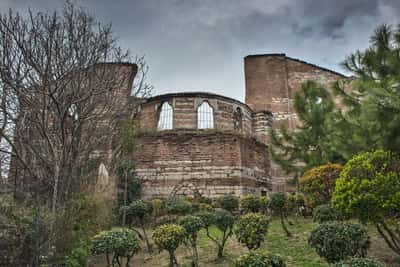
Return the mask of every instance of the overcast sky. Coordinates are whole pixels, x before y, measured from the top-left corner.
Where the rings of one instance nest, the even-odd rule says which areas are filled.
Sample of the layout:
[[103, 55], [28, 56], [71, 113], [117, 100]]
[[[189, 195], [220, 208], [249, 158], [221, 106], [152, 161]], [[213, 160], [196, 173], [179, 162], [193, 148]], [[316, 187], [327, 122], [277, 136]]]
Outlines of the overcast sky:
[[[243, 58], [248, 54], [281, 53], [341, 72], [339, 64], [346, 56], [357, 49], [363, 49], [368, 46], [369, 37], [378, 24], [385, 23], [395, 25], [399, 23], [400, 7], [400, 0], [139, 0], [77, 0], [78, 4], [87, 8], [98, 20], [104, 23], [111, 22], [122, 46], [129, 49], [133, 54], [144, 55], [150, 68], [149, 80], [155, 87], [155, 94], [179, 91], [204, 91], [218, 93], [241, 100], [244, 100], [244, 85]], [[0, 0], [1, 13], [10, 8], [23, 12], [29, 7], [35, 10], [47, 10], [58, 9], [63, 5], [63, 1], [49, 0]]]

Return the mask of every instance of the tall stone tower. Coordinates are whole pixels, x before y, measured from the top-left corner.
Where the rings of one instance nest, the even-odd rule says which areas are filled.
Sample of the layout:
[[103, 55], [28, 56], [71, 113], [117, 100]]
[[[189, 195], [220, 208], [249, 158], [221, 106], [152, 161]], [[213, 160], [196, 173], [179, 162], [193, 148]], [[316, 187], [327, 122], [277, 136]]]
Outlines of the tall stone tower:
[[[283, 123], [292, 131], [298, 123], [298, 119], [293, 107], [294, 94], [301, 88], [301, 84], [309, 80], [313, 80], [327, 87], [339, 79], [347, 78], [343, 74], [297, 59], [289, 57], [284, 54], [263, 54], [259, 55], [249, 55], [244, 58], [245, 84], [246, 87], [245, 102], [257, 114], [268, 111], [272, 113], [272, 128], [279, 128]], [[292, 176], [283, 172], [277, 165], [271, 162], [271, 177], [275, 185], [273, 190], [282, 191], [286, 190], [286, 180]], [[257, 118], [255, 118], [253, 123], [257, 123]], [[266, 135], [266, 142], [270, 141]]]

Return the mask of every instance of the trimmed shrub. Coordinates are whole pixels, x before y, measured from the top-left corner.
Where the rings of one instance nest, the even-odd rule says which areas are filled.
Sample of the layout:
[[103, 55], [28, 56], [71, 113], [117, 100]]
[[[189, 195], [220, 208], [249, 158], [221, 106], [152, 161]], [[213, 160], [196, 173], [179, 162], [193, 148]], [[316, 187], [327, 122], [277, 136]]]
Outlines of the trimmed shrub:
[[274, 214], [280, 217], [281, 224], [282, 228], [288, 237], [292, 236], [291, 235], [291, 234], [287, 227], [285, 223], [286, 215], [287, 217], [286, 205], [287, 199], [285, 194], [280, 192], [275, 192], [277, 193], [272, 193], [270, 196], [269, 207], [273, 214]]
[[120, 267], [121, 258], [126, 258], [128, 264], [130, 260], [140, 249], [139, 241], [135, 232], [132, 230], [125, 228], [114, 228], [108, 231], [103, 231], [94, 236], [91, 241], [91, 254], [98, 255], [105, 254], [107, 259], [107, 266], [110, 266], [111, 262], [109, 256], [112, 255], [112, 262], [116, 261]]
[[228, 211], [233, 212], [239, 209], [239, 198], [233, 195], [225, 195], [227, 196], [222, 196], [217, 199], [217, 204], [218, 202], [219, 207]]
[[245, 244], [248, 249], [251, 250], [259, 248], [261, 244], [264, 240], [268, 229], [269, 222], [266, 216], [259, 213], [248, 213], [248, 214], [241, 216], [237, 222], [235, 232], [237, 238], [240, 243]]
[[347, 162], [342, 171], [339, 178], [336, 182], [336, 187], [333, 195], [332, 202], [333, 206], [340, 212], [347, 216], [355, 217], [364, 222], [372, 222], [376, 227], [378, 232], [383, 238], [389, 247], [400, 256], [400, 234], [397, 230], [396, 219], [396, 215], [400, 213], [400, 161], [399, 156], [387, 151], [378, 150], [373, 152], [366, 152], [357, 155]]
[[336, 179], [338, 178], [343, 167], [338, 164], [327, 164], [317, 167], [313, 168], [304, 173], [300, 180], [300, 188], [307, 198], [307, 202], [310, 207], [314, 208], [319, 205], [326, 204], [330, 202], [335, 186]]
[[340, 216], [338, 212], [330, 205], [320, 205], [315, 208], [313, 212], [313, 221], [319, 223], [338, 220], [340, 219]]
[[204, 224], [202, 220], [198, 217], [190, 215], [184, 217], [179, 220], [179, 224], [184, 228], [187, 234], [187, 238], [188, 242], [192, 249], [192, 266], [198, 266], [198, 260], [197, 243], [197, 239], [198, 233], [204, 226]]
[[187, 234], [185, 230], [182, 226], [173, 224], [165, 224], [167, 225], [162, 225], [156, 228], [153, 233], [153, 239], [159, 250], [166, 250], [169, 254], [169, 266], [172, 267], [178, 264], [175, 255], [175, 251], [183, 242]]
[[213, 211], [214, 209], [211, 205], [204, 203], [200, 203], [199, 206], [199, 211]]
[[260, 198], [257, 196], [250, 194], [251, 195], [246, 195], [241, 198], [240, 200], [240, 204], [241, 210], [243, 210], [245, 213], [250, 212], [259, 212], [261, 205]]
[[373, 259], [363, 258], [352, 258], [352, 259], [338, 263], [335, 264], [331, 267], [386, 267], [386, 264], [383, 263]]
[[327, 222], [320, 225], [312, 231], [308, 241], [311, 246], [315, 249], [318, 255], [324, 258], [328, 263], [332, 263], [344, 260], [349, 257], [358, 256], [365, 257], [369, 244], [369, 237], [366, 228], [358, 224], [333, 222]]
[[214, 222], [215, 217], [214, 216], [214, 212], [205, 211], [201, 211], [197, 213], [196, 212], [195, 216], [200, 218], [202, 220], [203, 224], [204, 227], [207, 228], [211, 226]]
[[183, 215], [188, 214], [192, 212], [192, 205], [189, 201], [181, 199], [173, 199], [167, 201], [165, 206], [168, 213], [170, 214]]
[[280, 257], [272, 255], [268, 255], [251, 251], [251, 252], [241, 255], [235, 262], [235, 267], [284, 267], [286, 266], [284, 262]]

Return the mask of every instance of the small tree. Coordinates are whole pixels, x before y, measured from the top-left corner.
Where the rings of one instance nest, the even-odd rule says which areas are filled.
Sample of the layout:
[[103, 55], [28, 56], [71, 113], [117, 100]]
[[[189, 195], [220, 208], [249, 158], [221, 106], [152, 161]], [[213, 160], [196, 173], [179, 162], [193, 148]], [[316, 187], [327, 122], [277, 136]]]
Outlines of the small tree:
[[[220, 258], [223, 256], [223, 251], [227, 240], [233, 233], [233, 228], [235, 220], [234, 216], [230, 212], [223, 210], [217, 210], [212, 213], [208, 212], [199, 213], [200, 218], [203, 220], [204, 226], [206, 230], [206, 235], [216, 244], [218, 248], [217, 253], [217, 257]], [[218, 238], [211, 235], [209, 229], [211, 225], [215, 225], [218, 230], [222, 232], [222, 236], [220, 240]]]
[[270, 199], [269, 206], [272, 212], [276, 215], [280, 217], [281, 224], [283, 229], [288, 237], [292, 236], [291, 235], [291, 234], [287, 227], [285, 223], [286, 215], [286, 196], [284, 193], [276, 192], [278, 193], [273, 193], [270, 195]]
[[300, 179], [300, 188], [304, 193], [308, 199], [309, 205], [314, 208], [319, 205], [326, 204], [330, 203], [335, 186], [336, 179], [338, 178], [343, 167], [338, 164], [328, 164], [315, 167], [305, 172]]
[[198, 261], [197, 242], [198, 232], [202, 229], [204, 225], [202, 220], [198, 217], [189, 215], [180, 219], [179, 224], [186, 229], [187, 237], [188, 242], [192, 249], [192, 265], [193, 267], [197, 267], [198, 265]]
[[171, 199], [167, 201], [165, 207], [168, 213], [171, 214], [178, 215], [182, 215], [189, 214], [192, 210], [192, 205], [189, 201], [182, 199]]
[[217, 199], [217, 202], [221, 208], [231, 212], [232, 213], [237, 210], [238, 210], [239, 204], [239, 198], [233, 195], [225, 195], [227, 196], [222, 196]]
[[334, 207], [346, 215], [354, 216], [364, 222], [372, 222], [376, 227], [379, 233], [391, 249], [400, 256], [400, 235], [396, 218], [400, 211], [400, 162], [398, 157], [390, 152], [380, 150], [373, 152], [366, 152], [355, 156], [345, 165], [340, 177], [337, 181], [332, 201]]
[[383, 263], [373, 259], [365, 258], [352, 258], [352, 259], [345, 261], [340, 262], [333, 265], [332, 267], [385, 267], [387, 266]]
[[308, 241], [311, 246], [315, 249], [318, 255], [324, 258], [328, 263], [332, 263], [344, 260], [349, 257], [358, 256], [365, 257], [369, 244], [369, 237], [366, 229], [362, 226], [358, 224], [331, 222], [320, 224], [320, 225], [312, 231]]
[[179, 266], [178, 265], [175, 255], [175, 250], [183, 243], [186, 236], [185, 229], [181, 226], [173, 224], [166, 224], [160, 226], [154, 230], [153, 235], [153, 240], [160, 250], [166, 250], [169, 254], [169, 267]]
[[260, 247], [260, 246], [263, 241], [268, 229], [269, 222], [266, 216], [258, 213], [248, 213], [248, 214], [241, 216], [237, 222], [236, 227], [235, 233], [239, 242], [246, 245], [249, 250], [254, 250]]
[[127, 211], [126, 212], [127, 218], [127, 222], [131, 224], [138, 224], [142, 230], [146, 245], [149, 253], [152, 253], [152, 247], [149, 240], [145, 229], [147, 220], [151, 215], [153, 210], [152, 203], [141, 200], [135, 200], [128, 206], [122, 208]]
[[[133, 255], [137, 253], [140, 248], [139, 241], [134, 231], [126, 228], [114, 228], [108, 231], [103, 231], [98, 234], [94, 236], [91, 242], [91, 250], [92, 254], [97, 255], [105, 254], [107, 262], [107, 267], [116, 264], [121, 267], [122, 265], [122, 258], [126, 258], [126, 266], [129, 266], [129, 262]], [[110, 255], [112, 255], [112, 259], [110, 262]]]
[[250, 212], [259, 212], [261, 205], [260, 198], [257, 196], [250, 194], [251, 195], [246, 195], [241, 198], [240, 201], [240, 206], [241, 208], [245, 213]]
[[240, 256], [235, 262], [235, 267], [284, 267], [286, 266], [282, 259], [280, 257], [272, 255], [266, 255], [252, 251], [248, 253]]
[[338, 212], [330, 205], [321, 205], [317, 207], [316, 207], [313, 212], [313, 221], [319, 223], [321, 223], [330, 221], [334, 221], [340, 219], [340, 216]]

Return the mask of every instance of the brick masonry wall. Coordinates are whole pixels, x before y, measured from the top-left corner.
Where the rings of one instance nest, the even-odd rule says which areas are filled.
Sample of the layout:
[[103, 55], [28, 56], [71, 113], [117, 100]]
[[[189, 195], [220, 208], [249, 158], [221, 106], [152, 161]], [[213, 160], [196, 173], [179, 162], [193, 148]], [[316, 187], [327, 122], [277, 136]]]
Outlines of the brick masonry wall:
[[269, 167], [269, 160], [266, 146], [254, 139], [231, 133], [210, 130], [208, 131], [172, 130], [149, 134], [142, 134], [138, 139], [137, 153], [135, 155], [136, 173], [144, 182], [144, 198], [165, 197], [172, 195], [191, 195], [198, 194], [209, 197], [215, 197], [226, 194], [232, 194], [239, 195], [252, 192], [258, 194], [263, 190], [267, 191], [270, 186]]

